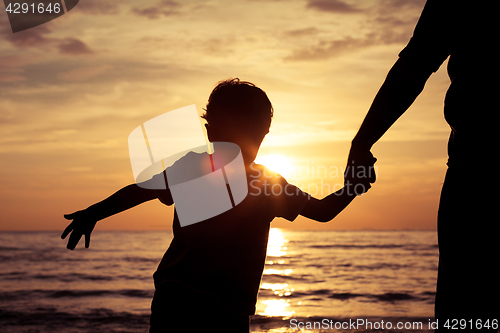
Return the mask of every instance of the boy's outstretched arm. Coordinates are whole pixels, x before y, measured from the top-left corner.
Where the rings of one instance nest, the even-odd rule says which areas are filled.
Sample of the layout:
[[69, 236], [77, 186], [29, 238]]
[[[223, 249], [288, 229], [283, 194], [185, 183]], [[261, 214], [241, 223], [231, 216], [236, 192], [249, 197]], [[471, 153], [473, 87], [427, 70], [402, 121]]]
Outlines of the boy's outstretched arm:
[[369, 161], [370, 165], [357, 166], [358, 170], [364, 170], [359, 168], [363, 168], [368, 171], [363, 173], [363, 177], [359, 174], [359, 178], [346, 176], [345, 182], [345, 186], [341, 189], [333, 193], [322, 199], [317, 199], [310, 196], [308, 201], [301, 211], [300, 215], [319, 222], [329, 222], [334, 218], [346, 207], [353, 201], [355, 197], [367, 192], [371, 187], [371, 183], [375, 183], [376, 177], [373, 165], [377, 160], [372, 155]]
[[88, 248], [90, 243], [90, 235], [98, 221], [133, 207], [144, 202], [157, 198], [157, 191], [141, 187], [136, 184], [132, 184], [122, 188], [107, 198], [85, 209], [69, 214], [64, 215], [65, 218], [72, 221], [66, 228], [60, 238], [65, 239], [68, 234], [71, 233], [68, 241], [67, 248], [73, 250], [76, 246], [83, 235], [85, 235], [85, 247]]
[[331, 194], [326, 197], [322, 199], [318, 199], [311, 196], [308, 201], [299, 214], [303, 216], [319, 222], [329, 222], [339, 214], [343, 209], [349, 205], [356, 196], [356, 194], [350, 193], [344, 187], [336, 192]]

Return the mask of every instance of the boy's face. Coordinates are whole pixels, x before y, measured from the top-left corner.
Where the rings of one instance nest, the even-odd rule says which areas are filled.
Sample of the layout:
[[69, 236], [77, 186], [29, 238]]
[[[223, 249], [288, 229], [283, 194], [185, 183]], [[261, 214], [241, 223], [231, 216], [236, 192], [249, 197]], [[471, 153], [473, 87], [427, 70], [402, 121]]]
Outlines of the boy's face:
[[265, 136], [270, 130], [258, 129], [254, 129], [250, 127], [240, 128], [229, 126], [214, 126], [206, 124], [206, 127], [209, 141], [214, 142], [229, 142], [237, 144], [240, 148], [242, 152], [244, 162], [247, 166], [254, 161], [256, 157], [261, 144]]

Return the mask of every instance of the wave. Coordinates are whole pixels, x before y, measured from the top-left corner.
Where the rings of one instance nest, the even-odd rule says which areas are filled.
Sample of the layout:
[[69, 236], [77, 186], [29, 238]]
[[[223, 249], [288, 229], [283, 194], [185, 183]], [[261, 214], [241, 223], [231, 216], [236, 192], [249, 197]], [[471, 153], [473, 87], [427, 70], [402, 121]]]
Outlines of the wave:
[[310, 275], [293, 275], [273, 274], [267, 274], [263, 275], [263, 280], [265, 280], [265, 282], [273, 282], [294, 281], [302, 281], [310, 283], [319, 283], [324, 282], [326, 281], [322, 279], [320, 280], [312, 280], [310, 279], [314, 276]]
[[79, 273], [53, 274], [31, 274], [27, 272], [10, 272], [8, 273], [0, 273], [0, 281], [3, 280], [26, 281], [29, 280], [52, 280], [62, 282], [94, 281], [106, 281], [129, 280], [148, 280], [151, 278], [148, 276], [116, 275], [117, 276], [102, 275]]
[[[411, 292], [390, 292], [379, 294], [362, 293], [340, 292], [333, 292], [328, 289], [316, 289], [318, 290], [300, 291], [295, 291], [287, 295], [279, 296], [286, 298], [292, 298], [323, 299], [328, 298], [343, 301], [359, 298], [363, 298], [365, 302], [389, 302], [387, 303], [410, 301], [430, 301], [434, 299], [435, 293], [433, 292], [423, 292], [419, 294], [415, 294]], [[273, 297], [274, 293], [270, 290], [261, 290], [260, 294], [264, 297]]]
[[381, 245], [375, 244], [363, 245], [341, 244], [334, 244], [332, 245], [311, 245], [307, 247], [312, 248], [316, 248], [320, 249], [331, 248], [340, 248], [344, 249], [355, 248], [363, 249], [368, 248], [379, 248], [384, 249], [397, 248], [401, 248], [409, 245], [391, 244], [385, 244]]
[[135, 257], [124, 257], [122, 260], [126, 262], [139, 263], [151, 263], [158, 264], [159, 260], [159, 258], [153, 258]]
[[411, 292], [390, 292], [379, 294], [365, 294], [351, 293], [347, 292], [345, 293], [333, 293], [327, 297], [329, 298], [341, 300], [348, 300], [354, 298], [362, 297], [370, 299], [377, 302], [388, 302], [407, 301], [424, 300], [428, 300], [433, 299], [435, 292], [424, 292], [420, 294], [415, 294]]
[[372, 297], [380, 301], [386, 301], [390, 302], [394, 301], [413, 300], [419, 298], [409, 293], [383, 293], [385, 294], [372, 295]]
[[[28, 311], [21, 311], [5, 309], [0, 309], [0, 318], [3, 333], [38, 332], [81, 333], [101, 332], [114, 333], [130, 333], [147, 332], [149, 325], [150, 314], [113, 311], [106, 308], [97, 308], [78, 313], [58, 310], [54, 308], [43, 307]], [[290, 328], [290, 323], [323, 322], [333, 323], [340, 322], [347, 322], [354, 319], [333, 316], [323, 317], [314, 316], [310, 317], [290, 317], [253, 315], [250, 323], [251, 331], [267, 332], [276, 329]], [[358, 317], [367, 321], [378, 322], [382, 320], [393, 323], [402, 322], [421, 322], [424, 327], [430, 318], [410, 317], [386, 317], [382, 318], [366, 317]], [[217, 330], [217, 326], [210, 325], [213, 329]], [[214, 318], [214, 323], [219, 319]]]
[[[307, 330], [307, 332], [324, 332], [328, 331], [339, 332], [342, 330], [333, 329], [336, 323], [350, 323], [359, 319], [364, 322], [379, 323], [383, 320], [387, 328], [387, 323], [392, 323], [391, 327], [396, 327], [398, 323], [410, 323], [413, 325], [420, 325], [411, 331], [418, 332], [427, 332], [426, 328], [429, 322], [429, 317], [404, 316], [396, 317], [392, 316], [388, 317], [358, 316], [355, 318], [351, 318], [327, 316], [311, 316], [307, 317], [295, 316], [290, 317], [274, 316], [272, 317], [256, 315], [251, 318], [250, 326], [253, 332], [255, 328], [258, 332], [266, 332], [275, 331], [284, 332], [283, 328], [286, 328], [286, 332], [291, 332], [294, 325], [301, 323], [303, 328], [307, 322], [314, 328], [311, 330]], [[376, 330], [376, 331], [385, 332], [392, 332], [395, 330], [387, 329]], [[356, 329], [346, 329], [342, 332], [356, 332]], [[359, 328], [359, 332], [371, 332], [372, 330], [366, 330]], [[331, 325], [326, 330], [324, 325]]]
[[328, 296], [329, 298], [341, 300], [347, 300], [353, 298], [366, 296], [362, 294], [351, 293], [345, 292], [347, 293], [333, 293], [332, 295]]
[[0, 292], [0, 300], [5, 301], [9, 301], [13, 299], [20, 300], [29, 300], [38, 297], [43, 297], [51, 299], [64, 298], [102, 297], [103, 296], [110, 297], [117, 296], [137, 298], [153, 298], [154, 290], [123, 289], [117, 290], [41, 290], [37, 289], [35, 290], [26, 290], [8, 291]]
[[116, 332], [145, 332], [149, 326], [149, 313], [138, 314], [127, 312], [119, 312], [104, 308], [91, 309], [81, 313], [61, 311], [54, 308], [48, 308], [38, 308], [24, 311], [5, 309], [0, 309], [0, 322], [2, 322], [2, 332], [65, 332], [107, 332], [111, 333]]
[[371, 270], [388, 269], [393, 270], [402, 269], [410, 267], [413, 267], [410, 265], [402, 264], [382, 263], [375, 263], [377, 264], [367, 265], [353, 265], [353, 268], [357, 270]]
[[22, 250], [22, 248], [17, 247], [1, 246], [0, 247], [0, 251], [11, 251]]

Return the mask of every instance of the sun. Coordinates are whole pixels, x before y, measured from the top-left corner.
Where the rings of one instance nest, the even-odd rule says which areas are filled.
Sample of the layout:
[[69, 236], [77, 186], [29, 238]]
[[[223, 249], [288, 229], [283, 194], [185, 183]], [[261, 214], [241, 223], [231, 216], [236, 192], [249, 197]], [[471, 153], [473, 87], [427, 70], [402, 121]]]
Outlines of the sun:
[[261, 164], [265, 166], [271, 170], [278, 173], [285, 178], [291, 176], [293, 172], [293, 165], [288, 158], [283, 155], [277, 154], [269, 154], [257, 158], [255, 162]]

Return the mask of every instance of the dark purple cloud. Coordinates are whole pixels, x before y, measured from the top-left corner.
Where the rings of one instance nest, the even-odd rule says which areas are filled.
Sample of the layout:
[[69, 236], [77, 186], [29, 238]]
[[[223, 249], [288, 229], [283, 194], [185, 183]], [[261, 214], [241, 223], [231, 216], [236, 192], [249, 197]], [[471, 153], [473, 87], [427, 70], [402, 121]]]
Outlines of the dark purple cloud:
[[346, 2], [339, 0], [308, 0], [307, 4], [307, 8], [315, 9], [320, 11], [340, 13], [353, 13], [361, 11], [356, 7]]
[[290, 37], [299, 37], [308, 36], [317, 35], [321, 30], [315, 27], [307, 27], [309, 28], [296, 29], [292, 30], [288, 30], [284, 32], [285, 36]]
[[85, 43], [78, 39], [74, 38], [67, 38], [63, 40], [58, 44], [59, 53], [64, 54], [71, 55], [75, 55], [90, 54], [94, 52], [85, 44]]
[[181, 6], [181, 4], [175, 1], [169, 0], [164, 0], [154, 6], [143, 8], [133, 8], [132, 11], [135, 15], [147, 17], [149, 19], [157, 19], [162, 16], [170, 16], [179, 14], [179, 10]]
[[402, 44], [406, 43], [410, 37], [408, 33], [400, 33], [388, 31], [382, 33], [371, 33], [361, 38], [346, 37], [342, 39], [334, 40], [320, 40], [314, 45], [294, 50], [289, 56], [285, 57], [285, 60], [294, 61], [323, 60], [335, 57], [343, 53], [355, 51], [367, 47], [378, 45], [385, 45], [397, 43]]

